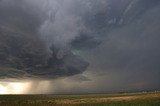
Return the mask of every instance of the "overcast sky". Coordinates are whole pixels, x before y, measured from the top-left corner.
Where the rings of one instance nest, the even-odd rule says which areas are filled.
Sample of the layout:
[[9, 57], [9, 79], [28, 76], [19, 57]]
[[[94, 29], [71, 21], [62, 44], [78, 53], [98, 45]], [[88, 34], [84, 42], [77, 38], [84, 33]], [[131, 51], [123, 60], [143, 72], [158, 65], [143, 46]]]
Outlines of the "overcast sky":
[[146, 90], [160, 90], [160, 30], [160, 1], [158, 0], [44, 0], [0, 0], [0, 80], [1, 78], [0, 86], [10, 86], [8, 82], [16, 81], [21, 82], [31, 82], [26, 93], [90, 93], [113, 92], [120, 92]]

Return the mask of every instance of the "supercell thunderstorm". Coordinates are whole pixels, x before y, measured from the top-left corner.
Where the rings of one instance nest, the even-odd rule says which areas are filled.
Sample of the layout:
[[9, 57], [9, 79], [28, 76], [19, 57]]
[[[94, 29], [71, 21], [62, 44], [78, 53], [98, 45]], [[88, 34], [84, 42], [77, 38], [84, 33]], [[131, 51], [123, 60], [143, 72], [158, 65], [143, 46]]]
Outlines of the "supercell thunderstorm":
[[[160, 0], [0, 0], [0, 93], [82, 93], [117, 91], [151, 90], [160, 89], [159, 80], [160, 82], [160, 50], [159, 46], [160, 32], [160, 14], [159, 16], [160, 8]], [[22, 89], [17, 92], [16, 88]]]

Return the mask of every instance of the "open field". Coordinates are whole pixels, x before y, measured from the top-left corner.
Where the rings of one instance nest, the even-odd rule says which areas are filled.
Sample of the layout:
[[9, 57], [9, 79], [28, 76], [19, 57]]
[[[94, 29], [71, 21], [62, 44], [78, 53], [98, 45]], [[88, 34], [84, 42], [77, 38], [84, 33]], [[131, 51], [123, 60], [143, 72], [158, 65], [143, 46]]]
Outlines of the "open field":
[[129, 93], [111, 94], [99, 94], [81, 95], [0, 95], [0, 106], [160, 106], [160, 92], [151, 92], [149, 93]]

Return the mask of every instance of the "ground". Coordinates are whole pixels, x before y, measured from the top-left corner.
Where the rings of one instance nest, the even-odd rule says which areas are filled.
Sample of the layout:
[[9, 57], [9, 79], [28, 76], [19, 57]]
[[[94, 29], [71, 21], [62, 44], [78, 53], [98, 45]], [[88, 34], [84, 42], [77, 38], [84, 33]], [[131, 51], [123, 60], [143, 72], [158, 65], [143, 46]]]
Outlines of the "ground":
[[110, 94], [96, 94], [78, 95], [0, 95], [0, 106], [160, 106], [160, 92], [141, 92], [139, 93], [128, 93]]

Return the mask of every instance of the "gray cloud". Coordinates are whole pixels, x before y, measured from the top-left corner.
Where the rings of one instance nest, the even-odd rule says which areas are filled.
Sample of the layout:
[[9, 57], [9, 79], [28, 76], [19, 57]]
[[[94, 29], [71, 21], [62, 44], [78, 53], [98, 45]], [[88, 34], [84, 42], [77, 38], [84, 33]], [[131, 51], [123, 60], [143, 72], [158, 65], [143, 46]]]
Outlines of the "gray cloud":
[[[159, 44], [160, 25], [159, 20], [160, 4], [159, 0], [126, 0], [128, 1], [120, 0], [46, 0], [48, 1], [40, 0], [14, 0], [14, 2], [10, 0], [1, 0], [0, 5], [0, 29], [0, 79], [9, 78], [37, 78], [39, 79], [43, 78], [48, 79], [66, 76], [73, 76], [65, 78], [51, 81], [49, 88], [47, 92], [71, 93], [82, 92], [88, 93], [89, 92], [125, 91], [142, 90], [153, 90], [160, 89], [159, 82], [160, 69], [159, 64], [160, 50], [158, 46]], [[30, 90], [36, 91], [34, 87]], [[78, 74], [83, 73], [83, 76]]]
[[[1, 1], [1, 12], [2, 14], [0, 19], [1, 21], [1, 27], [0, 25], [1, 33], [0, 35], [1, 39], [1, 46], [0, 44], [1, 56], [0, 54], [1, 60], [0, 59], [1, 70], [2, 70], [0, 75], [2, 79], [5, 78], [39, 78], [39, 79], [43, 78], [47, 79], [73, 75], [81, 73], [88, 67], [88, 63], [78, 56], [72, 53], [68, 44], [77, 35], [77, 31], [78, 27], [76, 24], [76, 18], [71, 16], [67, 13], [70, 3], [64, 5], [65, 2], [61, 4], [57, 1], [47, 1], [49, 2], [40, 1], [40, 3], [37, 1], [27, 1], [23, 0], [23, 1], [16, 0], [14, 1], [8, 0], [6, 1]], [[57, 2], [61, 7], [60, 9], [56, 8], [52, 8], [53, 5], [47, 8], [50, 4], [54, 4]], [[46, 3], [46, 6], [39, 11], [38, 10], [43, 3]], [[77, 29], [71, 29], [75, 27]], [[62, 17], [65, 16], [66, 18]], [[74, 21], [75, 18], [75, 23]]]

